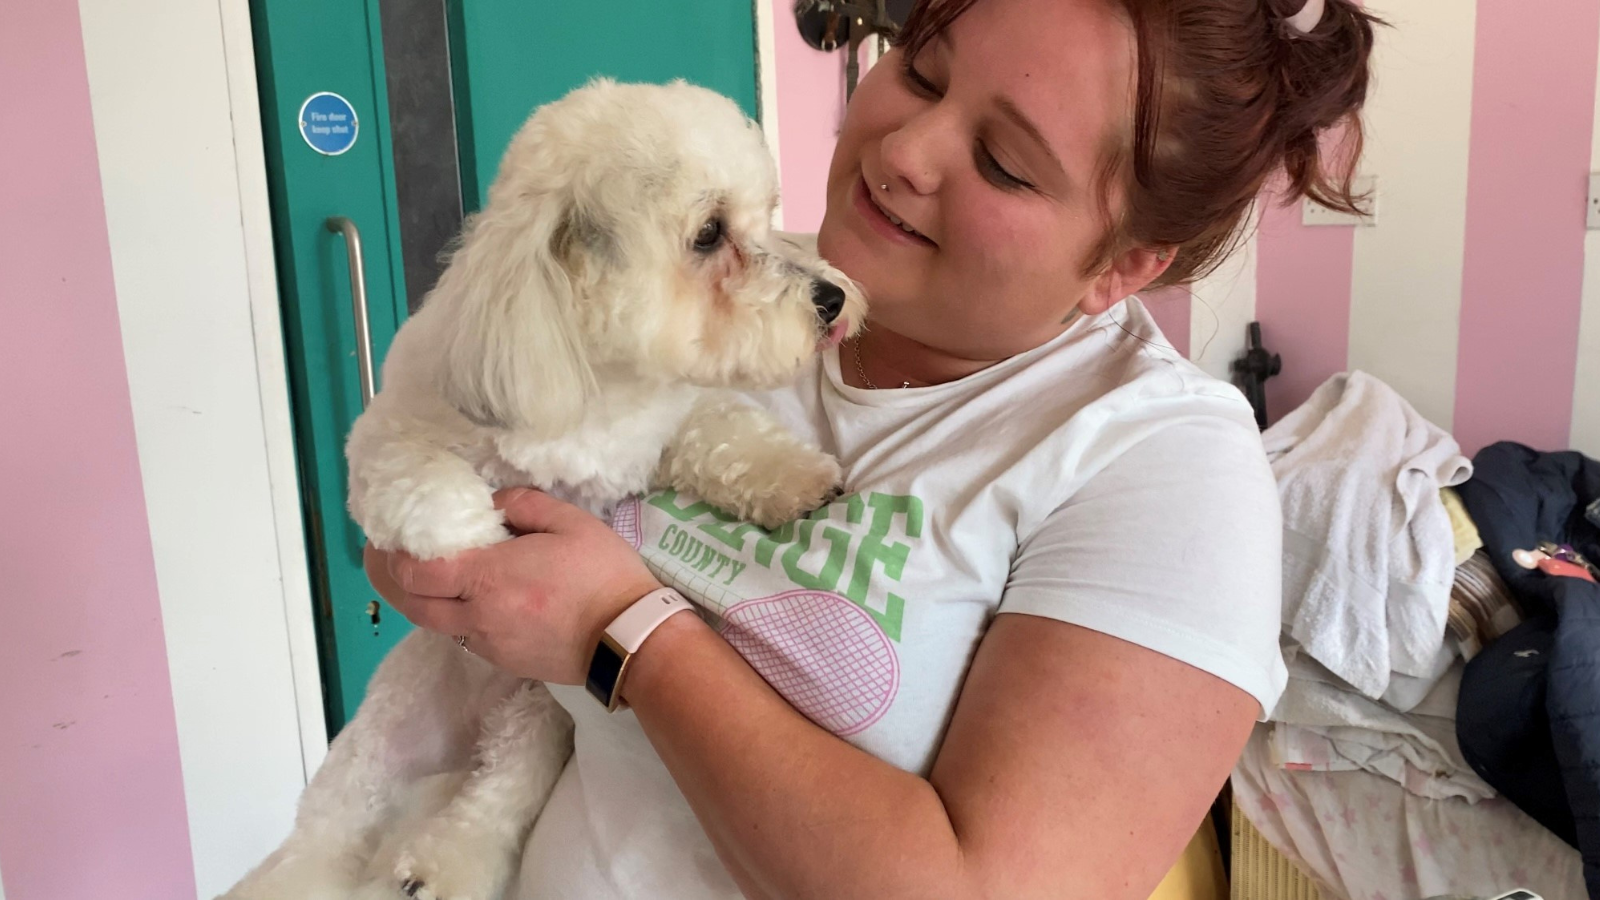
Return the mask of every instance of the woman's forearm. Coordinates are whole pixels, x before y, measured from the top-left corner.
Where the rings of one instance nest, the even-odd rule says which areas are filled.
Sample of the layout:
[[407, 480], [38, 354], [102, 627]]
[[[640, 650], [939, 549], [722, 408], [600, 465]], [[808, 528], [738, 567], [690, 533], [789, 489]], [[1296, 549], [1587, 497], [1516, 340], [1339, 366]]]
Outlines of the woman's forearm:
[[631, 663], [624, 693], [646, 732], [740, 886], [752, 897], [874, 898], [972, 896], [959, 843], [944, 806], [931, 784], [853, 747], [804, 718], [771, 689], [726, 642], [693, 616], [677, 615], [656, 631]]

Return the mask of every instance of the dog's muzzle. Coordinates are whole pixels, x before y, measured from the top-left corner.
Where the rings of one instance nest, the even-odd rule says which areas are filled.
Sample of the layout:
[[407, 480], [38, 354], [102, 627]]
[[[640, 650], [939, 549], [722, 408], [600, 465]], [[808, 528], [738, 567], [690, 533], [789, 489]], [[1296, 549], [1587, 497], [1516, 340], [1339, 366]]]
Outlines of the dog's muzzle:
[[840, 314], [845, 303], [845, 292], [841, 287], [826, 280], [818, 279], [813, 282], [812, 294], [813, 304], [824, 323], [832, 323]]

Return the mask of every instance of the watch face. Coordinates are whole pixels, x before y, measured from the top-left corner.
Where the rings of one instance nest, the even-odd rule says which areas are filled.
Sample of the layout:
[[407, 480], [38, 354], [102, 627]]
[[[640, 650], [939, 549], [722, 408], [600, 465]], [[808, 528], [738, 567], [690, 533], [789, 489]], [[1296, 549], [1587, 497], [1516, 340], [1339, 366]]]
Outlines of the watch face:
[[604, 705], [610, 705], [624, 659], [607, 641], [600, 641], [591, 660], [585, 686], [591, 694]]

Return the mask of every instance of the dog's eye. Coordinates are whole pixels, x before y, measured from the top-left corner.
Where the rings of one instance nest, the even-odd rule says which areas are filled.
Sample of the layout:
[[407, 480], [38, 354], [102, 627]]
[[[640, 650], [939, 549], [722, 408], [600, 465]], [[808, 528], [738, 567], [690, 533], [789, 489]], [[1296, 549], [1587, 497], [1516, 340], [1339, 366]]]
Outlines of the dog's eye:
[[702, 253], [708, 253], [716, 249], [723, 241], [725, 235], [724, 222], [719, 218], [713, 218], [705, 223], [697, 234], [693, 245], [695, 250]]

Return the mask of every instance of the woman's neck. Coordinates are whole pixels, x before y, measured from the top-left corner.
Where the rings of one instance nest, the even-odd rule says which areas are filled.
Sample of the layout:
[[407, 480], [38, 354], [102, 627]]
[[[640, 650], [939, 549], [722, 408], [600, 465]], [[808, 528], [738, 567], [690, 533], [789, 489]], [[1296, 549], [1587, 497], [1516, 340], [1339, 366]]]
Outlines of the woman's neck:
[[929, 346], [882, 327], [869, 324], [857, 336], [840, 346], [841, 373], [846, 383], [854, 387], [900, 388], [904, 386], [923, 387], [955, 381], [998, 363], [1001, 359], [972, 359]]

